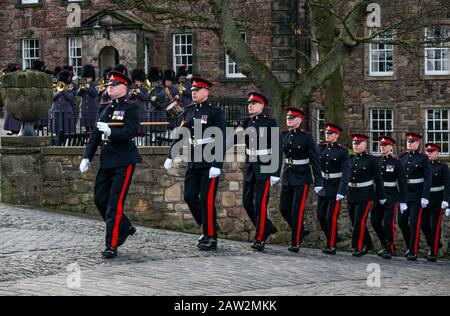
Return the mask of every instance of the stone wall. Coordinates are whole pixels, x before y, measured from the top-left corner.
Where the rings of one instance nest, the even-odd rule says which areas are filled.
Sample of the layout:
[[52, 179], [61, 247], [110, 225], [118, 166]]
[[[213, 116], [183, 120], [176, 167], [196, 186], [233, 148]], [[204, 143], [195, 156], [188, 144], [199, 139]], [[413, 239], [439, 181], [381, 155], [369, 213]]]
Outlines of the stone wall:
[[[91, 170], [85, 174], [81, 174], [78, 168], [84, 148], [38, 147], [27, 147], [11, 141], [11, 137], [3, 137], [0, 150], [1, 168], [1, 202], [41, 206], [48, 208], [75, 213], [99, 216], [93, 202], [93, 190], [95, 175], [98, 165], [98, 157], [95, 158]], [[143, 161], [137, 168], [131, 186], [125, 209], [127, 214], [134, 222], [151, 227], [197, 233], [201, 232], [183, 200], [183, 177], [186, 163], [181, 158], [177, 158], [174, 168], [168, 173], [162, 168], [168, 148], [164, 147], [140, 148]], [[221, 228], [220, 237], [250, 242], [254, 237], [254, 228], [242, 207], [242, 172], [243, 164], [239, 162], [230, 162], [225, 165], [219, 186], [217, 199], [218, 221]], [[311, 189], [306, 209], [306, 225], [312, 233], [304, 240], [304, 247], [322, 248], [325, 242], [324, 238], [315, 215], [315, 194]], [[270, 240], [274, 243], [286, 244], [290, 241], [288, 227], [281, 217], [278, 207], [280, 184], [272, 189], [269, 213], [280, 232]], [[339, 233], [342, 239], [338, 246], [342, 250], [350, 250], [351, 229], [348, 216], [344, 204], [339, 221]], [[448, 245], [450, 238], [449, 220], [445, 217], [443, 225], [444, 248], [448, 256]], [[399, 228], [397, 232], [399, 254], [405, 249]], [[421, 249], [426, 250], [423, 235]], [[373, 238], [380, 247], [372, 229], [370, 228]]]

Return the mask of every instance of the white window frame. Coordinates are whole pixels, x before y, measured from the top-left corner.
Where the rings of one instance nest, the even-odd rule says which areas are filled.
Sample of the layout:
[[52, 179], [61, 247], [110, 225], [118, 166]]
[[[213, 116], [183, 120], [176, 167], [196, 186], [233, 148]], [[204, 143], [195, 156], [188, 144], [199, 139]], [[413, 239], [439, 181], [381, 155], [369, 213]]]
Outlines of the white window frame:
[[[193, 62], [194, 54], [194, 37], [192, 33], [174, 33], [172, 36], [172, 42], [173, 68], [176, 73], [179, 67], [184, 67], [186, 64], [188, 67], [188, 78], [192, 77]], [[182, 58], [181, 63], [176, 62], [178, 57]], [[180, 40], [178, 44], [176, 40], [179, 36]], [[186, 52], [183, 54], [182, 52], [184, 46]], [[188, 53], [189, 47], [191, 48], [191, 54]], [[188, 43], [188, 40], [189, 36], [192, 42]], [[185, 43], [182, 43], [183, 36], [185, 39]], [[177, 54], [177, 47], [181, 48]], [[186, 62], [182, 62], [185, 57], [187, 60]], [[191, 61], [189, 63], [189, 56]]]
[[[82, 38], [80, 37], [71, 37], [69, 38], [68, 39], [68, 58], [69, 60], [68, 65], [73, 66], [74, 72], [74, 74], [73, 79], [77, 79], [78, 76], [81, 76], [81, 71], [83, 66], [82, 61]], [[79, 55], [75, 54], [77, 49], [80, 49], [80, 53]]]
[[[247, 77], [243, 74], [239, 72], [235, 72], [237, 71], [237, 65], [228, 54], [226, 54], [225, 61], [225, 74], [226, 78], [235, 78], [233, 79], [240, 78], [245, 78]], [[246, 32], [241, 32], [240, 34], [243, 38], [244, 42], [247, 42], [247, 36]], [[230, 67], [231, 67], [235, 70], [232, 72], [230, 72]]]
[[[385, 44], [369, 43], [369, 76], [374, 77], [386, 77], [394, 75], [394, 48], [392, 44]], [[387, 56], [389, 52], [392, 54], [392, 71], [374, 71], [373, 67], [373, 63], [384, 63], [387, 70], [388, 61]], [[381, 41], [392, 40], [393, 38], [392, 34], [381, 34], [374, 37], [373, 41]], [[378, 54], [377, 55], [378, 60], [374, 60], [374, 54]], [[380, 59], [380, 55], [384, 54], [384, 59]], [[385, 47], [380, 48], [381, 44]], [[371, 30], [371, 33], [375, 31], [376, 30]]]
[[[443, 151], [438, 154], [441, 156], [446, 156], [450, 155], [450, 108], [430, 108], [426, 110], [425, 130], [426, 130], [425, 136], [426, 142], [431, 142], [440, 145]], [[440, 122], [441, 129], [436, 129], [436, 122]], [[447, 125], [447, 129], [442, 128], [444, 121]], [[440, 140], [436, 139], [437, 134], [440, 134]], [[440, 118], [436, 119], [436, 113], [439, 113], [439, 117]], [[434, 113], [431, 119], [430, 117], [430, 112]], [[446, 112], [446, 118], [444, 118], [443, 113]], [[445, 150], [444, 144], [446, 144], [447, 150]], [[430, 121], [433, 124], [430, 127]], [[433, 137], [430, 137], [432, 133]], [[445, 142], [445, 137], [447, 139]]]
[[[434, 47], [430, 44], [426, 44], [424, 58], [425, 75], [430, 76], [450, 75], [450, 57], [449, 59], [450, 54], [449, 43], [441, 43], [440, 46]], [[432, 53], [434, 57], [439, 50], [441, 54], [441, 57], [446, 55], [448, 57], [439, 59], [433, 58], [434, 63], [441, 62], [441, 70], [435, 70], [435, 68], [431, 70], [429, 68], [429, 54]], [[448, 26], [440, 25], [442, 26], [433, 26], [425, 28], [425, 41], [433, 40], [434, 36], [427, 33], [434, 28], [438, 27], [447, 29], [448, 34], [449, 30]], [[447, 70], [442, 70], [442, 63], [446, 61]]]
[[324, 130], [325, 118], [325, 110], [323, 109], [316, 109], [316, 114], [315, 121], [316, 127], [315, 125], [316, 135], [316, 142], [319, 143], [322, 141], [320, 140], [324, 140], [324, 134], [325, 128]]
[[[22, 50], [22, 65], [23, 69], [30, 68], [32, 67], [32, 64], [34, 60], [39, 60], [40, 56], [39, 40], [35, 38], [31, 38], [33, 39], [23, 39], [21, 40]], [[33, 51], [34, 49], [34, 56], [30, 58], [30, 52]], [[31, 48], [30, 42], [34, 42], [34, 44], [32, 48]], [[29, 43], [26, 46], [25, 43]]]
[[39, 4], [39, 1], [41, 0], [21, 0], [21, 4]]
[[[380, 154], [378, 140], [375, 139], [382, 135], [391, 136], [394, 131], [394, 110], [391, 108], [371, 108], [370, 111], [370, 146], [369, 151], [374, 154]], [[376, 122], [384, 122], [384, 129], [379, 128], [375, 129], [374, 124]], [[378, 116], [375, 120], [374, 115], [375, 110], [378, 112]], [[387, 118], [387, 114], [389, 111], [391, 115], [389, 120]], [[384, 115], [382, 119], [380, 118], [380, 114], [382, 111]], [[391, 125], [389, 130], [388, 126], [388, 121]]]
[[149, 57], [150, 45], [148, 44], [144, 44], [144, 69], [145, 73], [148, 73], [149, 71]]

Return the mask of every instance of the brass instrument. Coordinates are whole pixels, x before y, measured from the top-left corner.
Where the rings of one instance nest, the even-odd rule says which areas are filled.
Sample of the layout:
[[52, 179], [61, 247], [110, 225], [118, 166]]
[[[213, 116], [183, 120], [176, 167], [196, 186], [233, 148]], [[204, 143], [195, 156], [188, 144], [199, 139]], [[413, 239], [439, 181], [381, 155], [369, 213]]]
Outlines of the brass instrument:
[[6, 67], [2, 69], [0, 69], [0, 85], [2, 82], [3, 77], [6, 75]]
[[149, 94], [153, 93], [152, 92], [155, 88], [155, 86], [154, 88], [148, 79], [147, 79], [142, 83], [142, 87], [143, 87], [147, 89]]
[[69, 84], [65, 84], [64, 82], [58, 82], [55, 84], [53, 84], [53, 88], [58, 92], [60, 92], [69, 90], [73, 89], [73, 85]]
[[140, 88], [138, 84], [135, 83], [131, 85], [131, 93], [134, 95], [138, 95], [140, 92]]
[[180, 83], [179, 86], [179, 95], [181, 95], [186, 91], [186, 87], [185, 87], [184, 83]]
[[78, 85], [80, 89], [84, 90], [88, 90], [89, 89], [89, 85], [87, 81], [87, 79], [83, 78], [81, 79], [77, 79], [77, 85]]
[[108, 87], [108, 83], [103, 79], [97, 82], [97, 84], [96, 88], [99, 93], [103, 93], [107, 88]]

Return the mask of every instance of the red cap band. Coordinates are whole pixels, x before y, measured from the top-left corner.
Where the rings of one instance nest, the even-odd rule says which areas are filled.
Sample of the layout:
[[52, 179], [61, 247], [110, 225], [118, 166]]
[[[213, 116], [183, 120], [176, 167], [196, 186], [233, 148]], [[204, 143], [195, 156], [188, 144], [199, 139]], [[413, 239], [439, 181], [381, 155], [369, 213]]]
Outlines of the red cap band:
[[389, 144], [390, 145], [394, 145], [394, 144], [391, 140], [386, 138], [382, 138], [381, 140], [380, 138], [380, 142]]
[[116, 81], [122, 83], [128, 87], [128, 82], [124, 79], [120, 77], [115, 77], [117, 76], [112, 75], [109, 80], [112, 81]]
[[437, 146], [431, 145], [429, 145], [424, 148], [427, 150], [439, 151], [439, 148]]
[[412, 135], [409, 135], [405, 138], [410, 139], [412, 139], [418, 141], [420, 140], [420, 138], [416, 136]]
[[199, 81], [195, 81], [192, 83], [192, 87], [199, 87], [203, 88], [210, 89], [210, 86], [207, 84]]
[[290, 110], [287, 114], [288, 115], [292, 115], [302, 118], [304, 117], [302, 113], [297, 111]]
[[366, 141], [367, 139], [368, 138], [357, 136], [355, 137], [353, 137], [353, 141]]
[[259, 97], [254, 95], [250, 95], [248, 99], [248, 101], [256, 101], [260, 103], [265, 104], [264, 100], [263, 99]]
[[326, 129], [327, 131], [331, 131], [335, 133], [340, 134], [340, 131], [338, 129], [331, 126], [327, 126]]

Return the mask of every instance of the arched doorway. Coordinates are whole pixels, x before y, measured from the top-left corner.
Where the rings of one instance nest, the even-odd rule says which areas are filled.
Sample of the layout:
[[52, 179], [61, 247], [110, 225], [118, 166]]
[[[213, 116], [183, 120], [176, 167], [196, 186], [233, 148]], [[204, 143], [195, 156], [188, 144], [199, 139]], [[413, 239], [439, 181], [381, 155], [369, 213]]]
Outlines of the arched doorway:
[[103, 70], [109, 66], [112, 67], [119, 63], [119, 55], [117, 49], [112, 46], [107, 46], [102, 49], [99, 54], [99, 70], [100, 72], [99, 75], [100, 78], [103, 73]]

